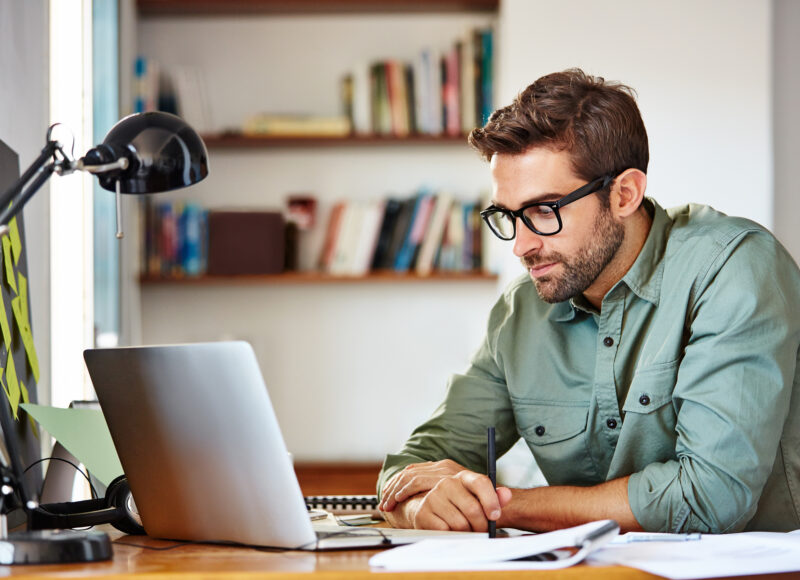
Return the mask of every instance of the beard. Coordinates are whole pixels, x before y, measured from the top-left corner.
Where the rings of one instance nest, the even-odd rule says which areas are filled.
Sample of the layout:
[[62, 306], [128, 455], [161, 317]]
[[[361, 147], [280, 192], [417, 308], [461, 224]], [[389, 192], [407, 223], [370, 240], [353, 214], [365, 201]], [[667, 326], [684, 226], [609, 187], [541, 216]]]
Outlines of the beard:
[[591, 241], [574, 256], [570, 258], [558, 252], [547, 255], [523, 256], [521, 260], [526, 269], [540, 265], [559, 262], [563, 267], [563, 271], [560, 275], [548, 274], [534, 279], [535, 288], [541, 299], [549, 303], [563, 302], [584, 292], [598, 277], [615, 256], [624, 239], [625, 232], [622, 224], [614, 221], [610, 211], [602, 208], [594, 222]]

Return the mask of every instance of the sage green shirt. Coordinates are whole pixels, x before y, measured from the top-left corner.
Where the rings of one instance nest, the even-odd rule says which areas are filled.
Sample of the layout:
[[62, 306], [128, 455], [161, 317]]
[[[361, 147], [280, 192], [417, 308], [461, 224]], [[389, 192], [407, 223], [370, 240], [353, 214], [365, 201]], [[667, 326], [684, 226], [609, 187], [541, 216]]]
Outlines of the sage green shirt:
[[582, 296], [555, 305], [541, 301], [527, 273], [509, 286], [491, 311], [486, 337], [465, 373], [451, 377], [446, 398], [431, 419], [415, 430], [399, 454], [387, 456], [377, 489], [406, 464], [450, 458], [476, 472], [485, 471], [486, 427], [496, 426], [498, 453], [503, 454], [522, 436], [550, 485], [592, 485], [631, 474], [628, 487], [630, 506], [638, 522], [648, 531], [721, 533], [748, 530], [788, 530], [800, 528], [800, 407], [798, 349], [800, 342], [800, 272], [791, 257], [769, 232], [749, 220], [728, 217], [706, 206], [690, 205], [666, 211], [649, 199], [645, 203], [654, 216], [651, 231], [634, 265], [605, 296], [599, 313]]

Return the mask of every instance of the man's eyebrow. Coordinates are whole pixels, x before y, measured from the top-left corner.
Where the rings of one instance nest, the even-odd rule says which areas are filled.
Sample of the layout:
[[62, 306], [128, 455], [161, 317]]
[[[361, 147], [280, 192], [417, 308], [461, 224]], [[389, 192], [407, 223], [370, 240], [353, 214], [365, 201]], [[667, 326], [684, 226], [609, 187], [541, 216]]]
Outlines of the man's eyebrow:
[[[564, 193], [557, 193], [554, 192], [550, 193], [544, 193], [527, 199], [518, 207], [522, 207], [533, 203], [537, 203], [549, 201], [554, 201], [564, 197]], [[503, 204], [494, 200], [490, 200], [491, 206], [501, 209], [509, 209]]]

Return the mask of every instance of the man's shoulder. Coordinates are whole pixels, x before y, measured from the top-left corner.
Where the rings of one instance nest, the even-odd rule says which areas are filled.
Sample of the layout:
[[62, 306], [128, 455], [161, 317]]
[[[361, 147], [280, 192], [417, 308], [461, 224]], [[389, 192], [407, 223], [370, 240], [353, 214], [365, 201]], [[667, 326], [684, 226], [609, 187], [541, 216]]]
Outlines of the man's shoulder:
[[705, 248], [709, 249], [714, 246], [721, 247], [728, 246], [733, 241], [749, 234], [761, 234], [774, 241], [772, 234], [758, 223], [746, 218], [727, 215], [707, 205], [693, 203], [666, 209], [671, 222], [668, 245], [672, 247], [673, 251], [685, 246], [692, 252], [701, 251]]

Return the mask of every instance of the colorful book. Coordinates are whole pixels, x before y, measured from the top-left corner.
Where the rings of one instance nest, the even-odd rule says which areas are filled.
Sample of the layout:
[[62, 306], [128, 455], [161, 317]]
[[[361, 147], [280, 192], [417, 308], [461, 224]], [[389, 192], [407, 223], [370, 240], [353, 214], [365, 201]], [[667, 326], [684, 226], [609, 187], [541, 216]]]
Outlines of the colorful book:
[[429, 220], [419, 252], [415, 267], [416, 272], [421, 275], [429, 275], [433, 269], [434, 262], [437, 254], [441, 246], [445, 227], [449, 219], [450, 209], [453, 202], [452, 194], [444, 193], [440, 193], [436, 195], [431, 216]]
[[431, 194], [420, 194], [415, 209], [410, 228], [407, 236], [395, 262], [395, 270], [401, 272], [406, 272], [413, 268], [432, 213], [435, 197]]

